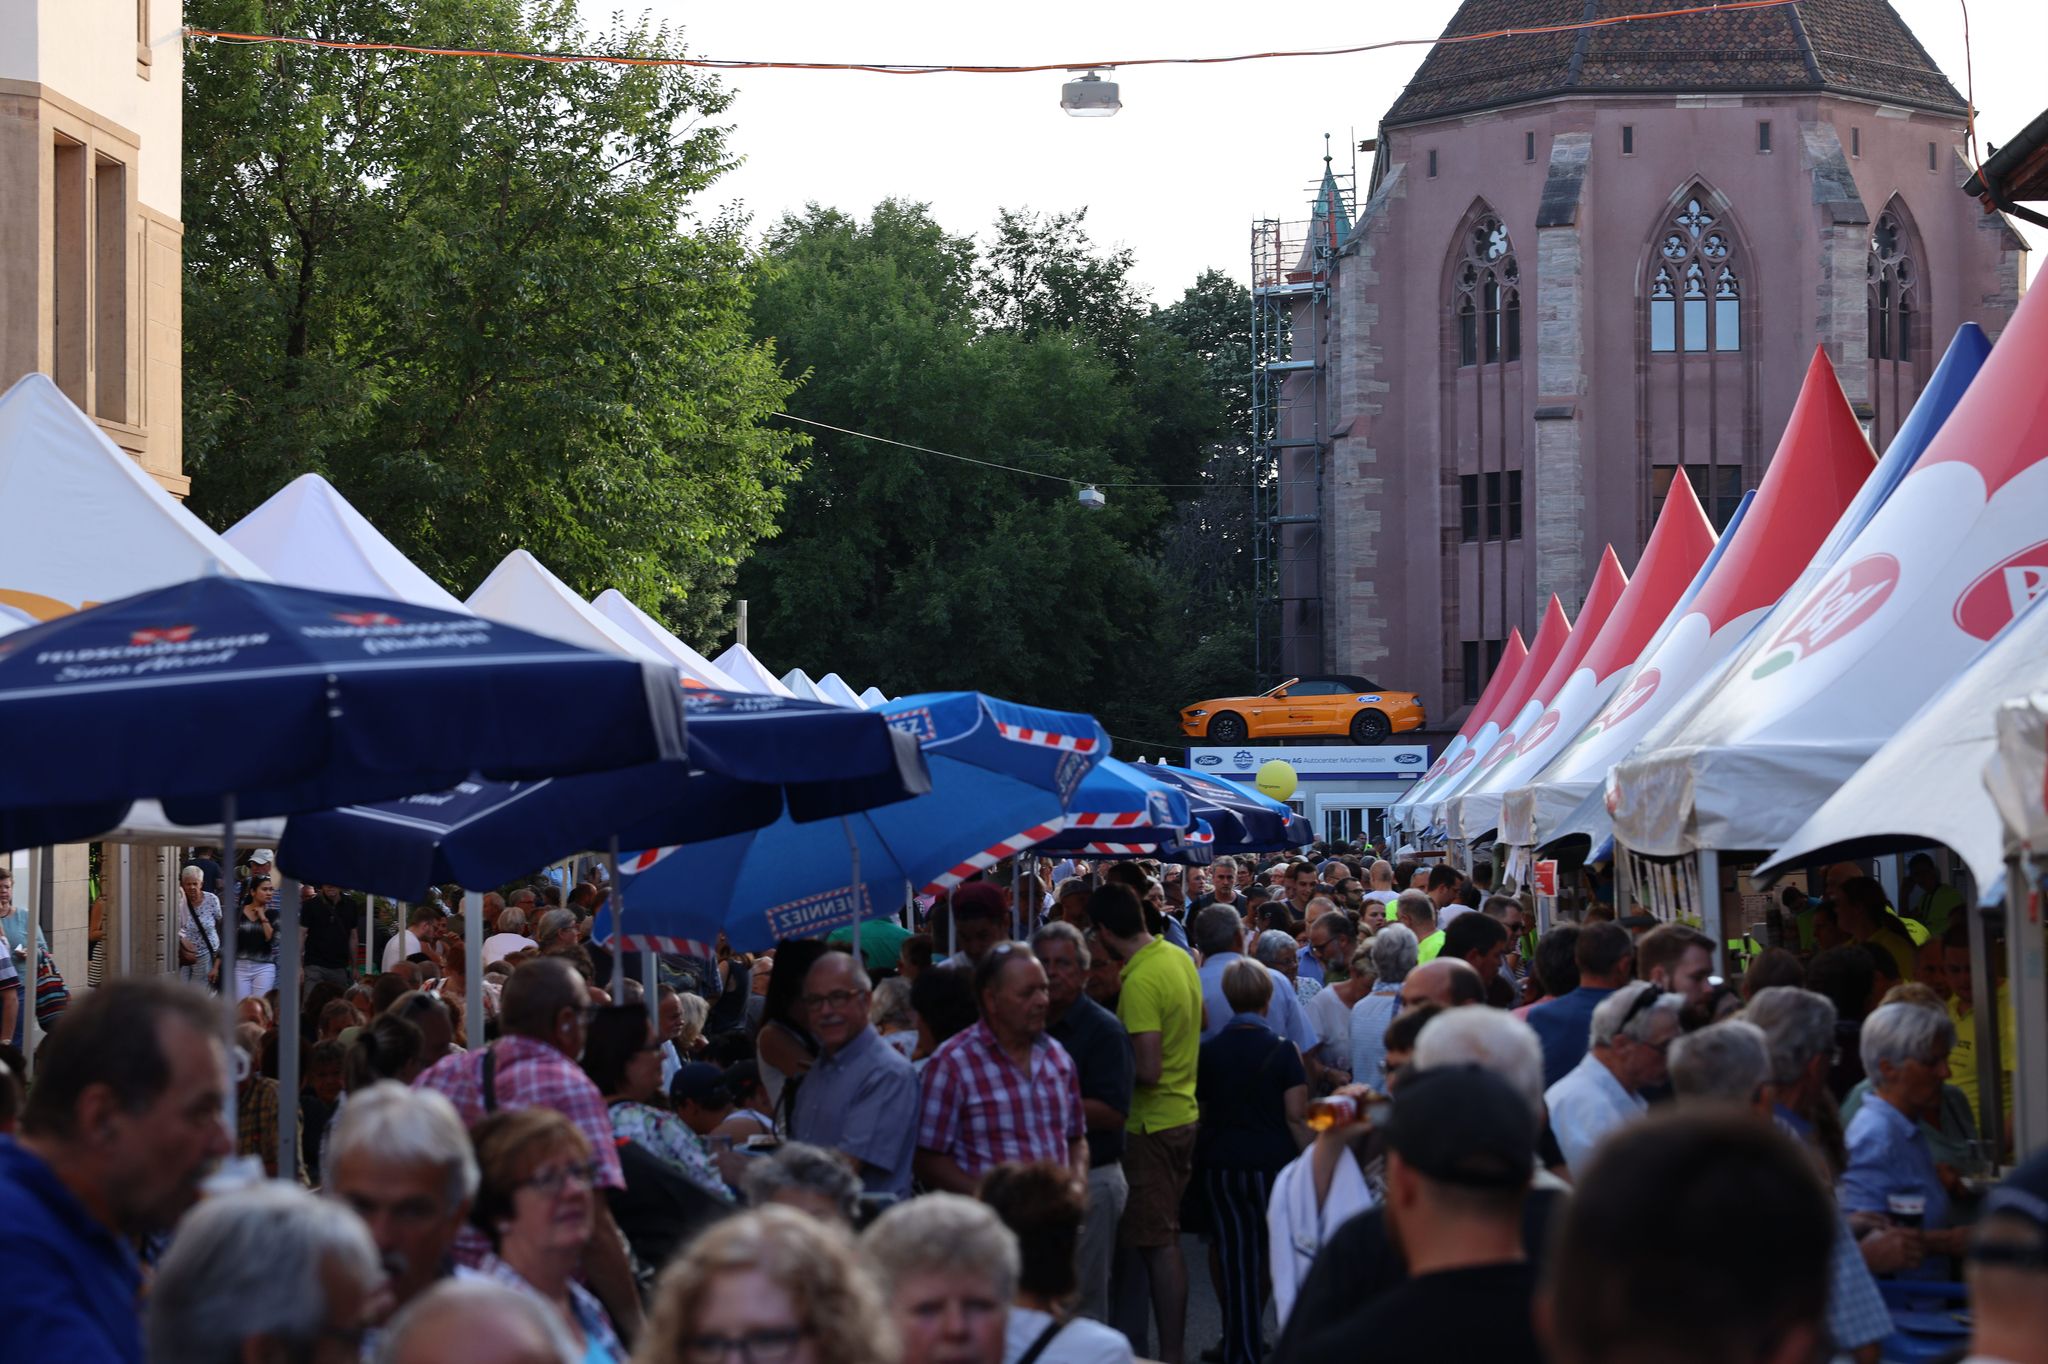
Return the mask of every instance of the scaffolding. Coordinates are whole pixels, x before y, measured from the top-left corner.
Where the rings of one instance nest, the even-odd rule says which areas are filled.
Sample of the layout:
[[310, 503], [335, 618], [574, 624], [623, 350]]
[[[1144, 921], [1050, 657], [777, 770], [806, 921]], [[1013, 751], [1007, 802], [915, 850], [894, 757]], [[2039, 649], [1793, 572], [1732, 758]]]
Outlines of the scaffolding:
[[1251, 234], [1251, 341], [1250, 466], [1253, 532], [1254, 668], [1262, 687], [1325, 668], [1323, 498], [1327, 459], [1326, 344], [1331, 269], [1355, 213], [1355, 173], [1336, 173], [1326, 152], [1324, 177], [1314, 188], [1308, 220], [1255, 219]]

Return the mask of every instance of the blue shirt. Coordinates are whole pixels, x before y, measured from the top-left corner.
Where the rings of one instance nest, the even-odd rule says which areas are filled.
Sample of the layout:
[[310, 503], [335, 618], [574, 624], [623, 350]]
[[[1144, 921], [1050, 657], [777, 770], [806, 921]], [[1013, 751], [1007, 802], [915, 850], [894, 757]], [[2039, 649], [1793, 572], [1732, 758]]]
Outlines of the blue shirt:
[[1525, 1017], [1538, 1036], [1542, 1051], [1546, 1089], [1568, 1075], [1584, 1057], [1588, 1049], [1592, 1014], [1599, 1003], [1614, 993], [1614, 989], [1581, 986], [1553, 1000], [1534, 1006]]
[[1889, 1214], [1889, 1196], [1896, 1194], [1919, 1195], [1925, 1199], [1923, 1227], [1938, 1230], [1950, 1224], [1949, 1202], [1925, 1136], [1916, 1122], [1873, 1092], [1857, 1110], [1845, 1131], [1846, 1166], [1837, 1186], [1843, 1211]]
[[[1272, 1030], [1295, 1043], [1304, 1057], [1321, 1044], [1320, 1039], [1308, 1018], [1292, 980], [1276, 969], [1267, 967], [1273, 986], [1273, 994], [1266, 1017]], [[1199, 974], [1204, 997], [1205, 1019], [1200, 1041], [1209, 1042], [1224, 1030], [1236, 1013], [1224, 996], [1222, 978], [1229, 964], [1244, 957], [1239, 952], [1213, 954], [1200, 965]]]
[[1351, 1075], [1354, 1083], [1367, 1085], [1380, 1092], [1385, 1092], [1385, 1054], [1384, 1039], [1387, 1028], [1399, 1011], [1400, 983], [1382, 983], [1351, 1007], [1350, 1019]]
[[1328, 984], [1322, 962], [1311, 945], [1304, 944], [1297, 951], [1297, 978], [1303, 980], [1310, 980], [1322, 984]]
[[909, 1196], [920, 1099], [919, 1081], [910, 1061], [869, 1026], [836, 1053], [822, 1054], [800, 1081], [791, 1116], [791, 1135], [797, 1140], [849, 1155], [860, 1161], [863, 1184], [867, 1191]]
[[44, 1161], [10, 1139], [0, 1139], [0, 1282], [5, 1284], [5, 1309], [0, 1311], [0, 1359], [15, 1361], [121, 1361], [125, 1364], [142, 1364], [144, 1353], [139, 1313], [140, 1271], [130, 1248], [89, 1214]]

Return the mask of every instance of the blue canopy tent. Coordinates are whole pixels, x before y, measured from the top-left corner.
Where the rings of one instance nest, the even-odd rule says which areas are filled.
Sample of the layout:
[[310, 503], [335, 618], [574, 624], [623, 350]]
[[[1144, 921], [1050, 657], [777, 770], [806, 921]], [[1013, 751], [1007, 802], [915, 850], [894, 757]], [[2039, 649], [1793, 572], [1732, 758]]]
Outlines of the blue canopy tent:
[[1216, 832], [1215, 854], [1278, 851], [1300, 847], [1314, 840], [1314, 826], [1283, 804], [1248, 786], [1224, 782], [1164, 764], [1152, 764], [1144, 770], [1155, 779], [1175, 785], [1189, 796], [1193, 813], [1211, 824]]
[[[909, 888], [943, 891], [1060, 831], [1084, 781], [1109, 748], [1108, 738], [1093, 717], [1026, 707], [973, 693], [944, 693], [903, 698], [872, 711], [920, 742], [931, 773], [931, 793], [829, 822], [802, 824], [787, 817], [756, 831], [683, 846], [650, 849], [627, 858], [621, 879], [635, 916], [619, 942], [627, 948], [713, 941], [722, 931], [736, 950], [761, 950], [784, 938], [814, 936], [895, 910]], [[1139, 809], [1151, 795], [1132, 785], [1120, 797]], [[611, 937], [614, 928], [601, 913], [598, 936]]]

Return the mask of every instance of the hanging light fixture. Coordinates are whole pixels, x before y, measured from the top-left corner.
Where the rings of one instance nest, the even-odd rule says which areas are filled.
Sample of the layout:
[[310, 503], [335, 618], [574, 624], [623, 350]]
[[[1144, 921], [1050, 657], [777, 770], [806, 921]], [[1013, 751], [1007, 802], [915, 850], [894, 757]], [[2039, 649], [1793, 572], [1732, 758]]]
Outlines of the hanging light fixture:
[[1061, 105], [1070, 116], [1089, 118], [1112, 117], [1121, 107], [1118, 82], [1103, 79], [1095, 70], [1090, 69], [1068, 81], [1063, 85]]
[[1106, 496], [1093, 485], [1088, 485], [1078, 490], [1077, 499], [1080, 506], [1089, 510], [1102, 510], [1106, 505]]

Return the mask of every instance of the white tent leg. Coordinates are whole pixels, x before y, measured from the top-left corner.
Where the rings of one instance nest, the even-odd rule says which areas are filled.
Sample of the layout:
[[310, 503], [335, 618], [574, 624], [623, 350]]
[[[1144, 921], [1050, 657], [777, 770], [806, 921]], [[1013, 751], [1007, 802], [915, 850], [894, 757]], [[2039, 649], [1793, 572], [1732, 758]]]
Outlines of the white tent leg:
[[[131, 847], [124, 843], [118, 849], [119, 905], [118, 926], [119, 939], [118, 958], [118, 974], [125, 977], [133, 972], [133, 902], [131, 872]], [[104, 942], [101, 950], [104, 957]]]
[[[2044, 947], [2041, 921], [2036, 911], [2036, 870], [2029, 858], [2008, 861], [2007, 924], [2010, 999], [2016, 1016], [2015, 1097], [2016, 1155], [2021, 1159], [2048, 1146], [2048, 1016], [2048, 978], [2044, 978]], [[1979, 997], [1978, 1010], [1982, 1013], [1997, 1010], [1996, 1000], [1988, 994]]]
[[1712, 943], [1711, 958], [1717, 965], [1717, 973], [1726, 979], [1731, 975], [1724, 923], [1723, 903], [1719, 890], [1719, 855], [1716, 849], [1701, 849], [1696, 855], [1696, 888], [1702, 931]]
[[277, 895], [281, 897], [280, 924], [273, 947], [277, 965], [278, 1008], [278, 1179], [296, 1182], [300, 1077], [300, 1050], [302, 998], [301, 894], [297, 880], [285, 877], [278, 886]]
[[482, 981], [483, 954], [482, 891], [467, 891], [464, 896], [464, 939], [465, 955], [464, 990], [464, 1011], [467, 1046], [473, 1052], [484, 1045], [485, 1026]]

